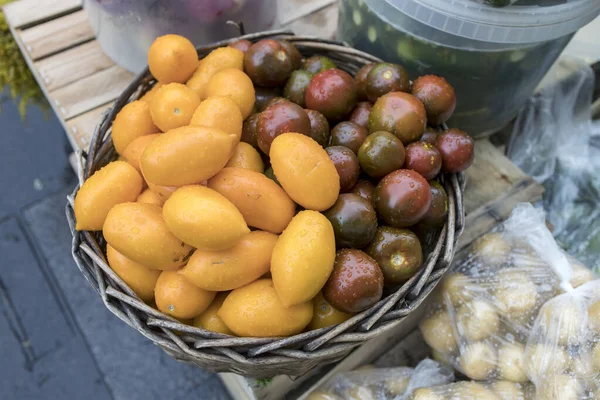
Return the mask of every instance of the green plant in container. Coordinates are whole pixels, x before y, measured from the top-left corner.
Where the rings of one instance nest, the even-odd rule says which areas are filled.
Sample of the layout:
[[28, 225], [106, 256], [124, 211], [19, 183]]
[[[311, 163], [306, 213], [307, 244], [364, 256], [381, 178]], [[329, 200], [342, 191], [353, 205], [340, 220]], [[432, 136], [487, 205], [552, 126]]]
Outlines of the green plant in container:
[[[12, 35], [5, 19], [4, 15], [0, 10], [0, 97], [9, 96], [13, 101], [17, 102], [20, 115], [23, 119], [26, 114], [26, 107], [30, 104], [35, 104], [46, 110], [48, 105], [39, 86], [35, 80]], [[0, 0], [0, 7], [1, 7], [14, 0]], [[0, 112], [1, 110], [1, 101], [0, 103]]]

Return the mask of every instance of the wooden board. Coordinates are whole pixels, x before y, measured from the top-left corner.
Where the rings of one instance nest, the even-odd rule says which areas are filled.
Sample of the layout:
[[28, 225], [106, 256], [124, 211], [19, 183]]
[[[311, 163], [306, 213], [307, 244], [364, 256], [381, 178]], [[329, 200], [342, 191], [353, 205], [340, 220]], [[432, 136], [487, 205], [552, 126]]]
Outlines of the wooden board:
[[[86, 151], [102, 110], [116, 98], [133, 78], [133, 74], [118, 66], [103, 53], [95, 37], [80, 0], [20, 0], [9, 4], [3, 8], [7, 22], [33, 74], [65, 130], [73, 149]], [[282, 28], [291, 28], [297, 33], [333, 37], [337, 15], [335, 0], [278, 0], [280, 19]]]

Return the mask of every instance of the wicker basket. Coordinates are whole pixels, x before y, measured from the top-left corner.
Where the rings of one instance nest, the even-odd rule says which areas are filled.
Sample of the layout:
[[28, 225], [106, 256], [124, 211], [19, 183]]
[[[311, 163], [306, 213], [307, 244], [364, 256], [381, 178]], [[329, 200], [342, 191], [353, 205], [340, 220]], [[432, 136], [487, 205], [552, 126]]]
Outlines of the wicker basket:
[[[102, 118], [94, 133], [86, 160], [79, 154], [79, 185], [68, 199], [66, 211], [73, 237], [72, 254], [80, 270], [102, 299], [107, 308], [118, 317], [179, 360], [193, 363], [202, 368], [216, 372], [232, 372], [259, 378], [282, 374], [301, 375], [318, 366], [340, 360], [352, 350], [366, 341], [401, 324], [404, 318], [423, 302], [449, 267], [458, 237], [462, 231], [464, 222], [464, 210], [462, 198], [464, 179], [463, 174], [445, 174], [439, 178], [448, 193], [449, 210], [447, 223], [423, 245], [426, 255], [423, 268], [405, 284], [385, 293], [383, 298], [371, 308], [358, 314], [341, 324], [284, 338], [253, 338], [233, 337], [185, 325], [145, 304], [134, 293], [112, 270], [106, 262], [105, 243], [100, 232], [76, 231], [73, 204], [75, 194], [85, 179], [98, 169], [116, 157], [110, 135], [111, 122], [124, 105], [138, 98], [153, 85], [152, 78], [147, 69], [134, 80]], [[294, 35], [286, 30], [241, 36], [252, 41], [268, 37], [284, 38], [294, 43], [304, 56], [322, 54], [331, 58], [342, 69], [354, 75], [363, 64], [382, 60], [337, 42]], [[226, 45], [233, 39], [198, 48], [198, 56], [204, 56], [214, 48]]]

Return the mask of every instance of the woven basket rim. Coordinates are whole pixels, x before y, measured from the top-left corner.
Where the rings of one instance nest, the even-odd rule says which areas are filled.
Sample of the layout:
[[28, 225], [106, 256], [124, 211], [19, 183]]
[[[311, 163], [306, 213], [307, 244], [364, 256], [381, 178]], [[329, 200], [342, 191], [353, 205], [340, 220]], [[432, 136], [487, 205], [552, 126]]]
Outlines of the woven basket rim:
[[[187, 361], [214, 372], [233, 372], [258, 377], [266, 377], [278, 374], [301, 375], [314, 367], [341, 359], [357, 346], [395, 327], [424, 301], [450, 266], [458, 238], [464, 227], [464, 207], [462, 195], [465, 182], [464, 174], [443, 174], [439, 180], [448, 193], [448, 221], [439, 231], [431, 253], [426, 255], [421, 270], [407, 282], [373, 306], [338, 325], [306, 332], [286, 338], [252, 338], [232, 337], [183, 324], [142, 302], [135, 294], [108, 266], [100, 234], [87, 231], [75, 231], [74, 198], [83, 181], [115, 155], [110, 136], [110, 128], [115, 115], [125, 104], [138, 98], [149, 89], [153, 79], [146, 68], [132, 82], [104, 114], [94, 132], [86, 158], [81, 151], [77, 153], [77, 168], [78, 184], [71, 195], [67, 197], [66, 213], [73, 237], [72, 254], [78, 267], [88, 282], [101, 297], [105, 305], [111, 312], [179, 360]], [[197, 48], [200, 57], [211, 50], [241, 39], [254, 41], [264, 38], [281, 38], [294, 43], [302, 53], [314, 54], [321, 53], [331, 56], [341, 69], [353, 72], [366, 63], [382, 61], [376, 57], [352, 48], [341, 42], [308, 36], [297, 36], [285, 29], [241, 36]]]

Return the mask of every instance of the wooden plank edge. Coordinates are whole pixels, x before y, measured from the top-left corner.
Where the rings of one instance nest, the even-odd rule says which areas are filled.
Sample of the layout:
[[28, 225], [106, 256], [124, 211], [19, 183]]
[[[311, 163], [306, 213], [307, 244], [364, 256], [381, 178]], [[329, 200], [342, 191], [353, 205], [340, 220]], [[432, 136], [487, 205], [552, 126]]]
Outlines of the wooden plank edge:
[[[28, 57], [26, 50], [23, 44], [20, 39], [20, 35], [18, 35], [18, 30], [9, 25], [9, 28], [28, 66], [41, 89], [57, 118], [60, 122], [66, 132], [68, 131], [68, 127], [65, 120], [61, 117], [61, 113], [57, 106], [52, 102], [48, 91], [44, 84], [42, 79], [35, 67], [34, 63], [32, 59]], [[71, 146], [74, 151], [80, 150], [73, 138], [69, 135], [67, 135]]]
[[66, 7], [58, 8], [58, 11], [50, 15], [47, 15], [33, 19], [27, 19], [19, 21], [18, 15], [21, 14], [18, 8], [22, 8], [27, 1], [22, 0], [20, 1], [15, 1], [7, 4], [2, 7], [3, 12], [8, 25], [16, 29], [26, 29], [39, 24], [55, 19], [57, 19], [74, 12], [82, 9], [82, 1], [78, 0], [74, 1]]

